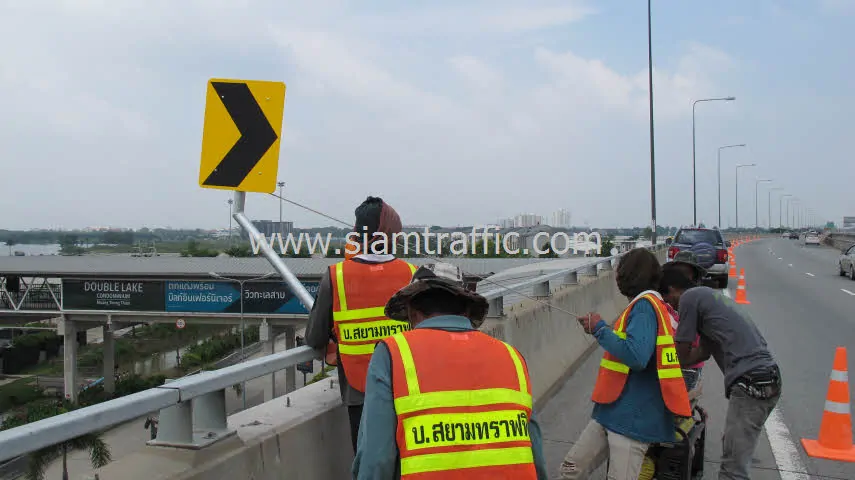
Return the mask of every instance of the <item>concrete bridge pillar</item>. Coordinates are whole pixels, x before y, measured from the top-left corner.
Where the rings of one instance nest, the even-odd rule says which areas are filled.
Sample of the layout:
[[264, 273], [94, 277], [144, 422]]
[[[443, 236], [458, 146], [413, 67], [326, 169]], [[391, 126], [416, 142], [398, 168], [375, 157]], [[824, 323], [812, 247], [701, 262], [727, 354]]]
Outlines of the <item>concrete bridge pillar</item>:
[[103, 355], [103, 375], [104, 379], [103, 384], [105, 392], [111, 395], [115, 392], [115, 342], [113, 332], [113, 325], [108, 315], [108, 323], [102, 326], [102, 335], [103, 341], [102, 345]]
[[[276, 332], [274, 328], [266, 322], [266, 318], [263, 318], [259, 328], [259, 339], [261, 343], [261, 355], [269, 355], [275, 353], [275, 348]], [[275, 372], [263, 377], [264, 402], [268, 402], [275, 398]]]
[[78, 348], [77, 331], [78, 331], [76, 323], [67, 316], [63, 315], [57, 332], [64, 337], [63, 351], [64, 359], [64, 390], [66, 399], [74, 403], [78, 401], [78, 391], [79, 377], [77, 367]]
[[[290, 393], [296, 390], [296, 366], [292, 366], [285, 369], [285, 393]], [[292, 326], [287, 326], [284, 328], [285, 334], [286, 350], [296, 348], [296, 327]]]

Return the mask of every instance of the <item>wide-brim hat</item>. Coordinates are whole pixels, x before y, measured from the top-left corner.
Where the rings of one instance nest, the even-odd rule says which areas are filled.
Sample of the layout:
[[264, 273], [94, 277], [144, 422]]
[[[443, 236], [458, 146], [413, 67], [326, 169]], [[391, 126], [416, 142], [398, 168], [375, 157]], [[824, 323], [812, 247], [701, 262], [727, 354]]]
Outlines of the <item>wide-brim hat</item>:
[[462, 273], [458, 267], [447, 263], [426, 264], [417, 269], [412, 278], [411, 283], [401, 289], [392, 296], [386, 305], [384, 314], [387, 318], [404, 321], [408, 319], [407, 306], [412, 299], [419, 294], [432, 289], [441, 289], [454, 294], [464, 299], [468, 305], [466, 316], [471, 322], [474, 328], [479, 328], [483, 322], [489, 307], [487, 300], [482, 296], [466, 289]]
[[698, 263], [697, 255], [693, 252], [689, 251], [679, 251], [670, 262], [666, 263], [666, 265], [686, 265], [694, 270], [698, 281], [701, 281], [708, 271]]

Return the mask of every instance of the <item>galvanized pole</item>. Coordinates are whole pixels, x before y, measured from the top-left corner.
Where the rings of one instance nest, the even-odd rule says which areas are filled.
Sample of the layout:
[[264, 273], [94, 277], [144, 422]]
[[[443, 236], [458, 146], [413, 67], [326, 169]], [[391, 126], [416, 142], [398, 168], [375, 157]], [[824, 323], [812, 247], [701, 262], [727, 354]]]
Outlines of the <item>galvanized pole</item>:
[[244, 214], [245, 198], [245, 192], [235, 192], [235, 211], [233, 215], [235, 219], [239, 224], [248, 234], [256, 239], [260, 249], [264, 255], [275, 269], [282, 277], [305, 308], [310, 312], [314, 303], [314, 299], [311, 295], [297, 278], [288, 268], [280, 256], [275, 252], [273, 248], [264, 238], [264, 237]]
[[651, 202], [652, 224], [652, 233], [651, 240], [653, 245], [656, 246], [657, 237], [656, 206], [655, 181], [655, 165], [654, 142], [654, 122], [653, 99], [652, 54], [652, 11], [651, 0], [648, 0], [648, 50], [649, 96], [650, 161], [651, 181]]

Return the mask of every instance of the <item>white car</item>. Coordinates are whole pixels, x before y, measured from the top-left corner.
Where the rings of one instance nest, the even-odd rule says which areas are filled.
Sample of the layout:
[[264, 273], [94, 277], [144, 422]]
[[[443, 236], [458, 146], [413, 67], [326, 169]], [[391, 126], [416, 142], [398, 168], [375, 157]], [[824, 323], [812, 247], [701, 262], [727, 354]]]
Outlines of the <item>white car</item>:
[[805, 239], [804, 241], [805, 245], [820, 245], [820, 239], [819, 235], [815, 232], [809, 232], [805, 234]]
[[840, 276], [849, 276], [853, 280], [855, 280], [855, 244], [843, 250], [839, 258], [839, 272]]

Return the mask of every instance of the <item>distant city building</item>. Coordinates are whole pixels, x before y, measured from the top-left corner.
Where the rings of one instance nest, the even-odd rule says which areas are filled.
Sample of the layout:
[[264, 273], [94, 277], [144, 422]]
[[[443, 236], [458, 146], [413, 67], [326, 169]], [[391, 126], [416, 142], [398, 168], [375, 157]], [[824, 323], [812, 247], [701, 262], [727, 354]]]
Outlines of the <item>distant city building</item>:
[[553, 212], [551, 218], [550, 226], [560, 228], [568, 229], [572, 227], [571, 214], [570, 212], [564, 209], [560, 209], [560, 210]]
[[515, 224], [514, 218], [503, 218], [498, 221], [499, 226], [503, 229], [507, 229], [514, 228]]
[[526, 214], [520, 214], [515, 217], [514, 222], [514, 227], [517, 228], [532, 227], [541, 225], [543, 222], [542, 216], [531, 213]]
[[283, 236], [287, 236], [288, 234], [293, 232], [293, 222], [289, 221], [283, 221], [283, 222], [268, 220], [257, 220], [252, 222], [253, 224], [260, 233], [267, 237], [271, 237], [272, 235], [281, 233]]

